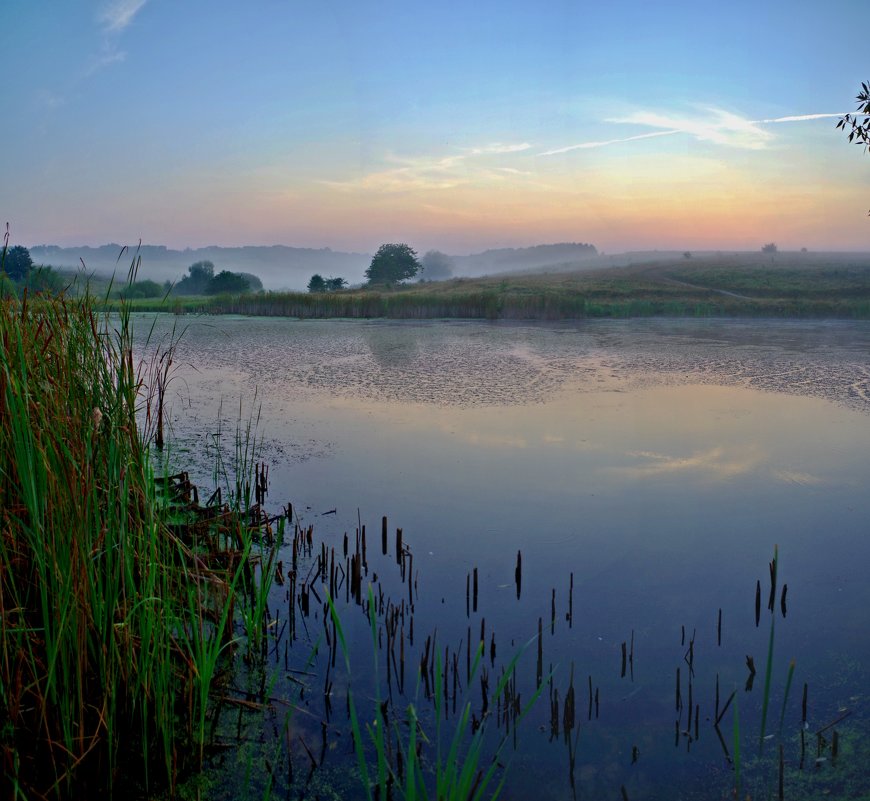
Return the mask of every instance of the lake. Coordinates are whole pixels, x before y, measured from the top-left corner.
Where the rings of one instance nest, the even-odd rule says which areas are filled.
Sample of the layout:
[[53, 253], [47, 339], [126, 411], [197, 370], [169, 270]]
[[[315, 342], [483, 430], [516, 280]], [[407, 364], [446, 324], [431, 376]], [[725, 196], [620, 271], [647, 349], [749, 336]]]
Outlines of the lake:
[[[517, 692], [525, 703], [536, 690], [540, 634], [543, 693], [515, 734], [508, 723], [506, 798], [729, 798], [735, 790], [735, 760], [753, 797], [775, 797], [780, 745], [786, 797], [848, 797], [867, 788], [867, 667], [870, 662], [870, 559], [870, 323], [663, 319], [521, 324], [445, 321], [299, 321], [268, 318], [160, 316], [151, 345], [182, 329], [167, 395], [174, 461], [207, 488], [212, 482], [215, 433], [228, 445], [239, 420], [254, 418], [269, 476], [268, 506], [275, 511], [292, 501], [298, 526], [314, 526], [315, 546], [301, 577], [324, 545], [344, 565], [344, 534], [353, 552], [360, 522], [368, 529], [363, 581], [402, 610], [402, 639], [409, 664], [403, 693], [385, 680], [389, 651], [381, 647], [376, 680], [366, 619], [351, 596], [341, 610], [362, 699], [390, 692], [397, 712], [411, 700], [431, 717], [435, 705], [413, 678], [431, 634], [462, 707], [470, 633], [473, 651], [483, 627], [490, 693], [504, 665], [525, 645], [516, 669]], [[273, 648], [270, 698], [305, 692], [286, 739], [280, 704], [266, 723], [245, 720], [244, 759], [218, 755], [211, 765], [227, 795], [271, 772], [281, 797], [353, 797], [353, 759], [341, 670], [333, 672], [331, 717], [323, 709], [323, 608], [313, 602], [308, 623]], [[555, 733], [551, 711], [574, 683], [577, 720], [566, 741], [563, 711]], [[298, 604], [284, 585], [274, 587], [275, 631]], [[500, 704], [487, 715], [491, 745], [505, 732]], [[395, 527], [401, 527], [412, 565], [395, 559]], [[769, 648], [772, 642], [769, 707], [760, 743]], [[469, 697], [478, 718], [483, 712], [479, 677], [473, 678]], [[768, 607], [774, 546], [779, 554], [773, 612]], [[294, 770], [274, 768], [290, 741]], [[739, 708], [740, 758], [734, 755], [734, 709]], [[381, 516], [388, 517], [388, 554], [381, 549]], [[134, 321], [141, 342], [153, 318]], [[319, 641], [312, 669], [296, 673]], [[748, 690], [750, 655], [758, 674]], [[760, 622], [756, 622], [756, 582], [760, 583]]]

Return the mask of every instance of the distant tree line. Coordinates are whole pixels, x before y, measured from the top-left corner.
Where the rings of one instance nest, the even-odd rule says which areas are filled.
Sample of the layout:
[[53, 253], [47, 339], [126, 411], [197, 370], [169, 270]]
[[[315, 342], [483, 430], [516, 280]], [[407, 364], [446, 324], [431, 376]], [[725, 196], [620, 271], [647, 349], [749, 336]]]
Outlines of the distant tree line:
[[4, 247], [0, 256], [0, 296], [22, 294], [25, 290], [31, 294], [43, 292], [58, 294], [66, 287], [67, 279], [49, 266], [34, 265], [29, 250], [25, 247], [18, 245], [10, 248]]
[[[263, 287], [261, 280], [253, 274], [223, 270], [215, 274], [214, 264], [209, 261], [199, 261], [188, 267], [188, 274], [175, 284], [167, 281], [162, 285], [152, 280], [143, 280], [124, 285], [112, 293], [124, 299], [155, 298], [172, 293], [179, 295], [201, 295], [238, 294], [261, 291]], [[68, 288], [76, 278], [75, 273], [70, 271], [58, 272], [51, 267], [34, 265], [29, 250], [22, 246], [14, 246], [0, 251], [0, 295], [21, 294], [26, 290], [31, 293], [46, 292], [57, 294]]]

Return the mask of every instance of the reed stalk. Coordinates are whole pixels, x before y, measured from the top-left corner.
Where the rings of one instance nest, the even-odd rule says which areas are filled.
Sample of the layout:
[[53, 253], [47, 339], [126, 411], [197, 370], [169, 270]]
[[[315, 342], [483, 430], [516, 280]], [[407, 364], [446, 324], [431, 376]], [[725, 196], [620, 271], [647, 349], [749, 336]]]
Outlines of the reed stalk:
[[[86, 291], [81, 297], [6, 297], [0, 300], [0, 721], [0, 796], [16, 798], [144, 794], [156, 786], [173, 786], [180, 771], [201, 759], [209, 695], [227, 648], [234, 596], [247, 577], [250, 542], [223, 560], [187, 545], [167, 522], [169, 504], [159, 496], [144, 431], [153, 431], [153, 408], [146, 390], [155, 383], [134, 364], [129, 307], [123, 304], [116, 318], [98, 314], [96, 300]], [[248, 499], [244, 497], [231, 524], [244, 532]], [[166, 379], [170, 356], [151, 363]], [[260, 589], [254, 614], [261, 614], [268, 587]]]

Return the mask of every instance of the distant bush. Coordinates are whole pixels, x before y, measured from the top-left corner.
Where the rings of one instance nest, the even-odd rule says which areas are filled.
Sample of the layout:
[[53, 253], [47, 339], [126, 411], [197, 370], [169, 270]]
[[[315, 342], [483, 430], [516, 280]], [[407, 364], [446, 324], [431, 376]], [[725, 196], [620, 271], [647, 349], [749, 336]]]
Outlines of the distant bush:
[[188, 274], [178, 281], [172, 290], [172, 294], [179, 295], [204, 295], [237, 294], [262, 291], [263, 287], [261, 280], [253, 274], [223, 270], [215, 275], [214, 270], [214, 264], [210, 261], [200, 261], [191, 265], [188, 269]]
[[210, 280], [206, 286], [205, 290], [205, 294], [211, 295], [222, 294], [243, 293], [249, 291], [250, 285], [248, 279], [240, 274], [224, 270], [219, 273]]
[[453, 274], [454, 266], [454, 261], [447, 255], [442, 252], [435, 250], [430, 250], [422, 257], [421, 262], [425, 280], [444, 280], [450, 278]]
[[343, 278], [339, 277], [335, 278], [330, 277], [325, 279], [319, 274], [314, 274], [308, 283], [307, 288], [310, 293], [320, 293], [337, 291], [343, 289], [347, 286], [347, 281]]
[[248, 283], [248, 289], [245, 291], [254, 292], [258, 292], [263, 291], [264, 288], [261, 279], [257, 276], [253, 274], [245, 272], [240, 272], [235, 274], [244, 278]]
[[151, 280], [143, 280], [124, 287], [120, 292], [120, 297], [127, 299], [152, 298], [157, 298], [164, 294], [164, 288], [159, 284]]

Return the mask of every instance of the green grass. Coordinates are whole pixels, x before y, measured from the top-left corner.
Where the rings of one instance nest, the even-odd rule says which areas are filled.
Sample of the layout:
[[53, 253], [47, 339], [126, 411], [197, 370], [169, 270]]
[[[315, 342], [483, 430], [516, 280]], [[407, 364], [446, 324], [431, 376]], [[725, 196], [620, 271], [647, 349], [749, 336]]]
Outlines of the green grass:
[[[264, 553], [246, 522], [248, 499], [238, 494], [221, 522], [223, 540], [234, 543], [231, 553], [205, 530], [196, 542], [188, 542], [167, 524], [174, 506], [158, 494], [149, 450], [136, 419], [154, 417], [146, 390], [155, 380], [134, 365], [128, 306], [113, 320], [100, 316], [91, 295], [8, 298], [0, 301], [0, 718], [0, 794], [8, 798], [126, 795], [175, 784], [178, 775], [201, 759], [212, 690], [219, 680], [232, 639], [231, 624], [237, 597], [254, 599], [254, 616], [261, 615], [272, 572], [251, 567]], [[254, 465], [248, 445], [239, 445], [244, 459], [233, 467], [248, 470]], [[152, 372], [166, 362], [157, 357], [151, 364]]]
[[772, 258], [761, 254], [711, 255], [690, 259], [659, 259], [603, 269], [575, 269], [412, 284], [380, 289], [368, 288], [321, 294], [297, 292], [271, 292], [248, 295], [187, 298], [171, 297], [166, 301], [134, 301], [135, 310], [189, 313], [234, 314], [312, 318], [382, 318], [405, 319], [452, 318], [523, 320], [549, 320], [609, 317], [677, 316], [802, 317], [870, 319], [870, 257], [864, 254], [779, 254]]

